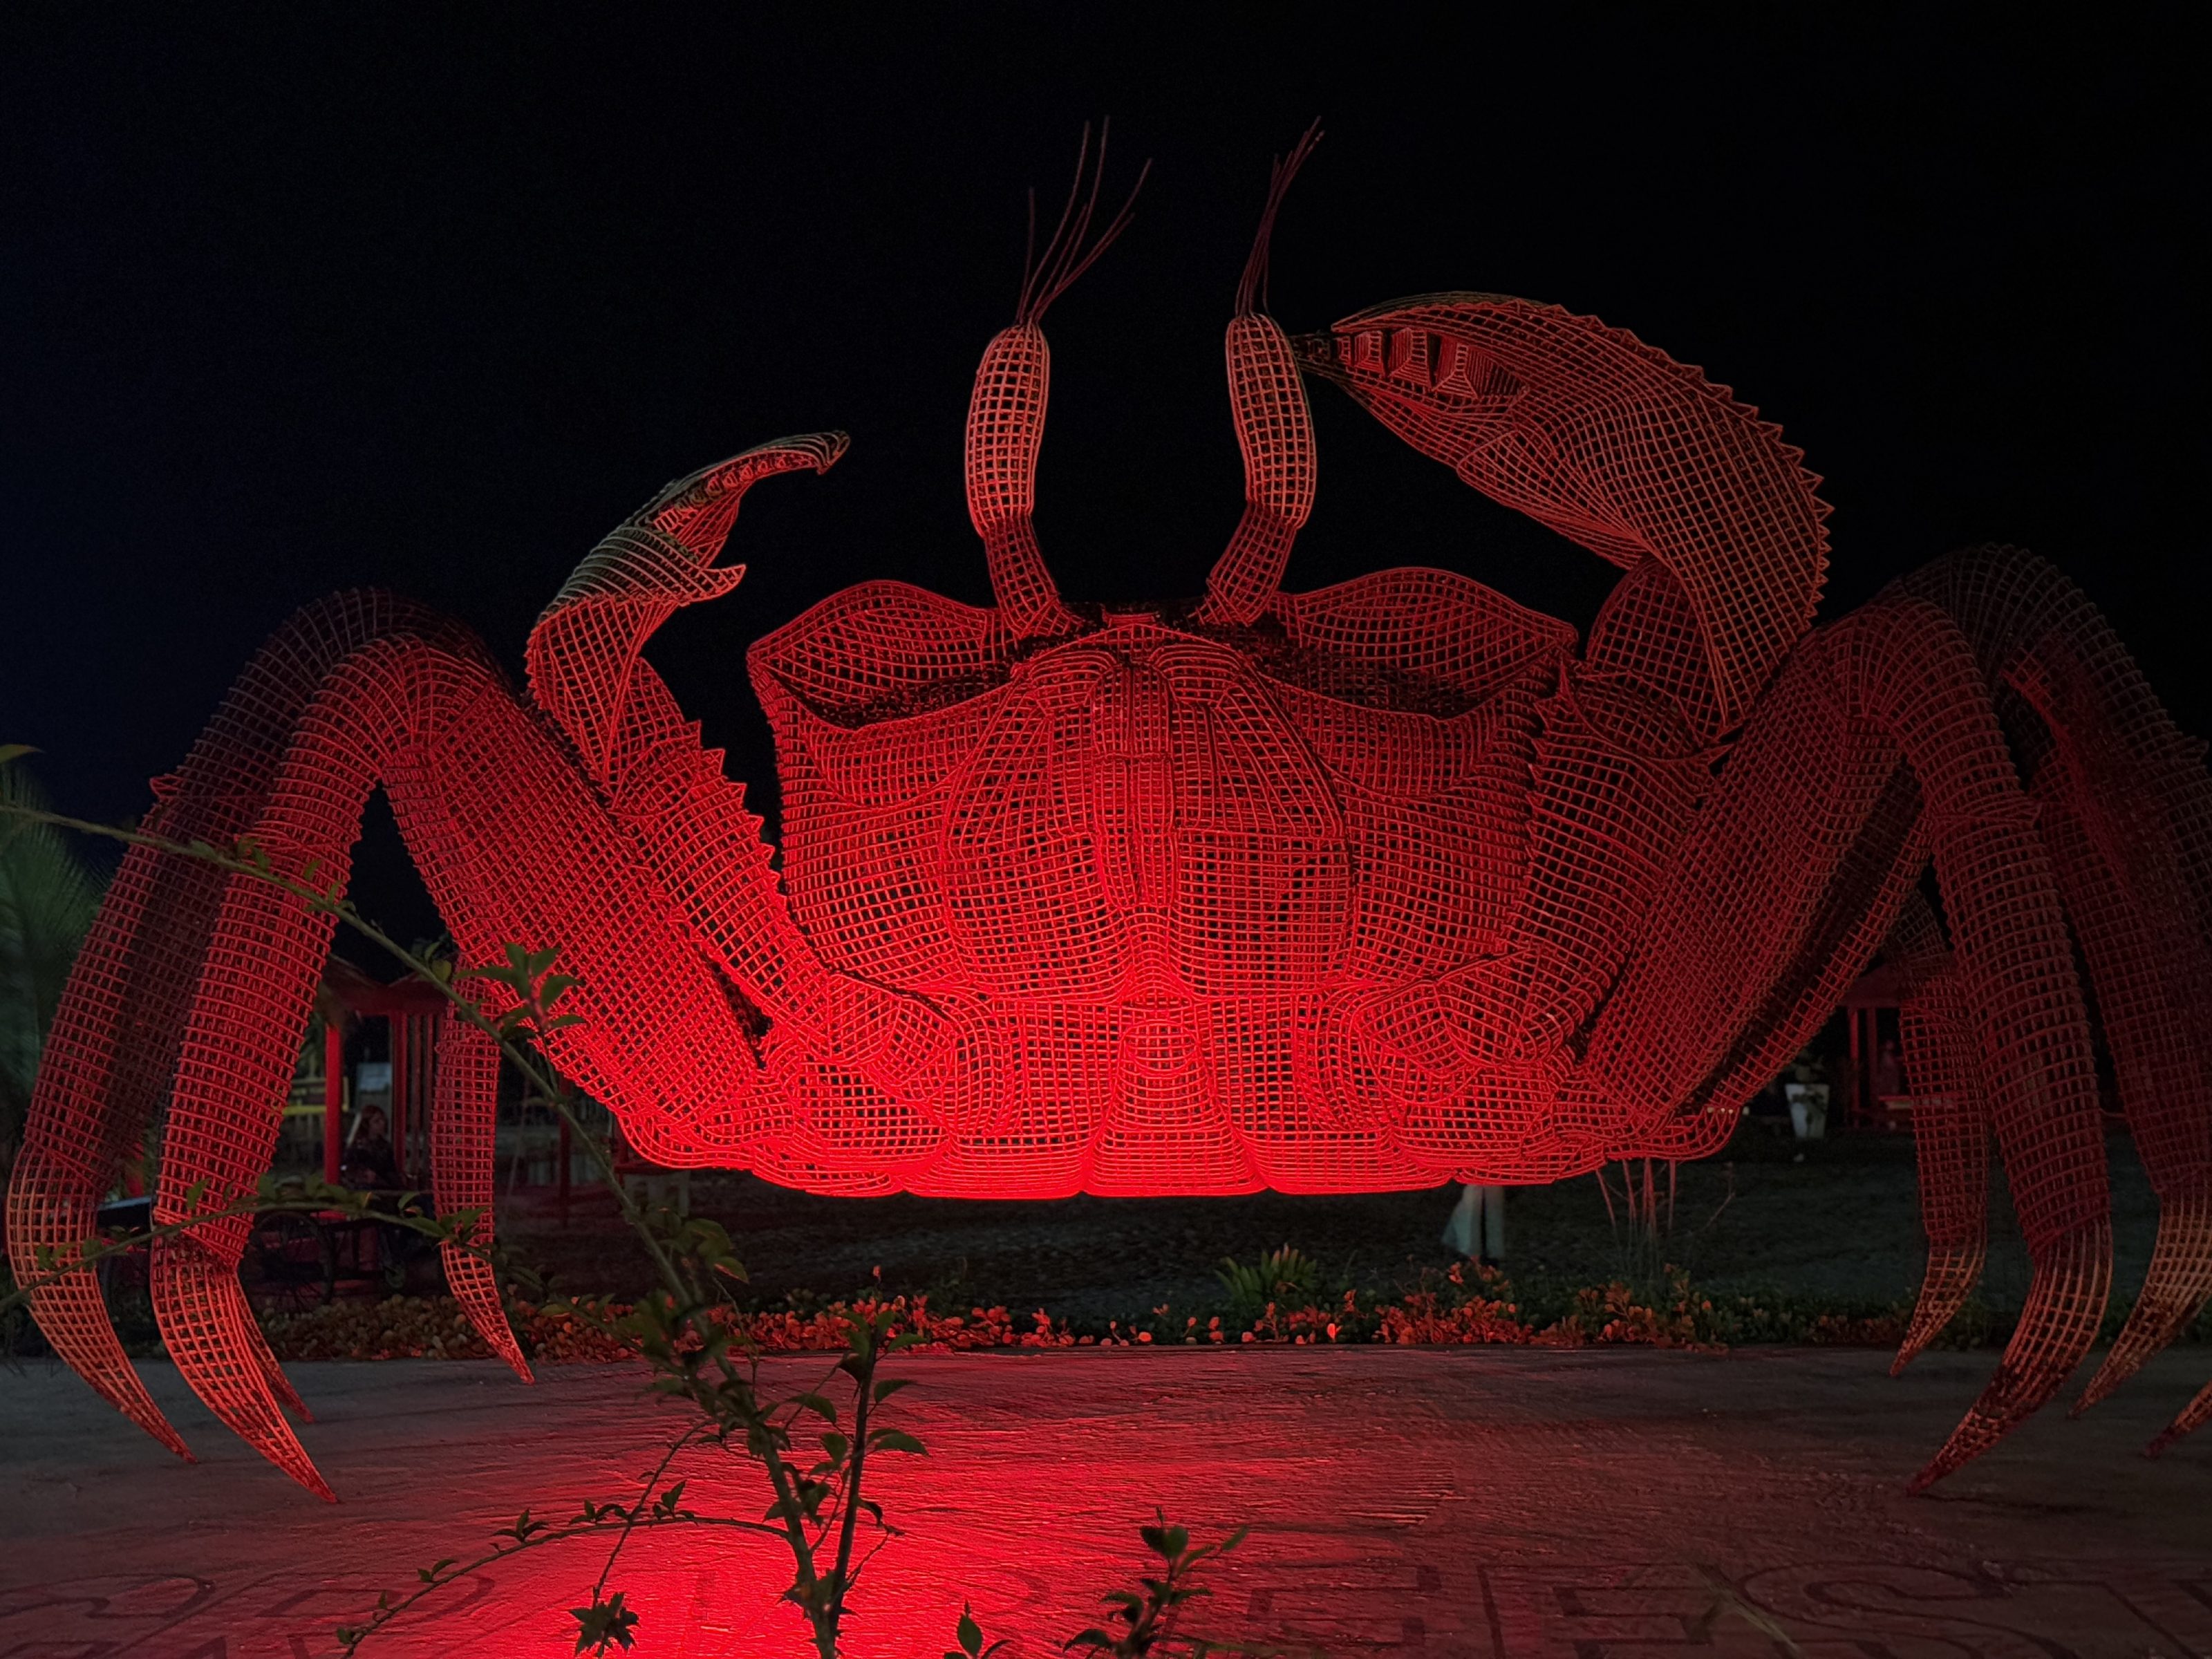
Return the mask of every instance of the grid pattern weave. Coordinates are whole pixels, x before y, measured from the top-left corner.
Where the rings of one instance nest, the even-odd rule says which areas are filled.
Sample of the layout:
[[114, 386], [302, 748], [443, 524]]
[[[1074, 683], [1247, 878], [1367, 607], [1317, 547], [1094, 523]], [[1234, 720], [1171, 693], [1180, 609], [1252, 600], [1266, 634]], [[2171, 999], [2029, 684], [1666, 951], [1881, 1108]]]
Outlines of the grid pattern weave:
[[1447, 294], [1391, 303], [1337, 323], [1329, 335], [1303, 341], [1307, 367], [1335, 380], [1411, 446], [1452, 467], [1465, 482], [1626, 568], [1656, 557], [1686, 595], [1722, 725], [1736, 724], [1811, 618], [1825, 572], [1826, 511], [1797, 451], [1728, 391], [1627, 334], [1563, 309], [1495, 295]]
[[[2197, 1049], [2212, 991], [2212, 783], [2093, 610], [2043, 565], [2002, 550], [1947, 561], [1826, 629], [1805, 631], [1821, 575], [1823, 511], [1794, 452], [1725, 392], [1621, 333], [1525, 301], [1460, 295], [1365, 313], [1297, 355], [1464, 477], [1628, 567], [1589, 642], [1457, 575], [1397, 569], [1307, 594], [1279, 585], [1314, 487], [1310, 422], [1281, 331], [1255, 313], [1231, 329], [1231, 408], [1247, 465], [1246, 518], [1197, 603], [1113, 611], [1061, 601], [1030, 529], [1048, 361], [1033, 316], [992, 342], [970, 410], [968, 489], [999, 601], [978, 610], [891, 582], [842, 592], [755, 645], [749, 668], [776, 738], [786, 823], [780, 872], [743, 795], [641, 653], [677, 607], [727, 594], [743, 568], [714, 563], [752, 483], [836, 460], [841, 434], [782, 439], [671, 484], [589, 556], [539, 622], [525, 702], [461, 629], [376, 595], [344, 595], [301, 613], [252, 665], [156, 809], [167, 833], [258, 842], [283, 871], [341, 881], [368, 792], [380, 785], [466, 961], [553, 945], [580, 982], [552, 1057], [614, 1109], [633, 1148], [662, 1164], [735, 1166], [822, 1192], [994, 1196], [1360, 1190], [1558, 1178], [1620, 1158], [1694, 1158], [1723, 1143], [1747, 1098], [1815, 1031], [1887, 937], [1906, 961], [1932, 1245], [1927, 1319], [1955, 1304], [1978, 1267], [1988, 1133], [1999, 1143], [2037, 1267], [2028, 1308], [2000, 1374], [1923, 1479], [1982, 1450], [2050, 1395], [2094, 1335], [2110, 1277], [2109, 1219], [2089, 1022], [2072, 954], [2078, 937], [2166, 1220], [2142, 1306], [2107, 1370], [2114, 1382], [2193, 1311], [2208, 1284], [2208, 1108]], [[69, 988], [9, 1203], [11, 1249], [80, 1239], [116, 1161], [167, 1100], [161, 1219], [246, 1190], [265, 1166], [331, 921], [265, 884], [131, 854]], [[208, 1226], [156, 1256], [155, 1299], [179, 1369], [220, 1418], [306, 1485], [321, 1486], [280, 1411], [289, 1397], [237, 1289], [244, 1221]], [[441, 1201], [471, 1208], [489, 1199], [489, 1054], [460, 1030], [443, 1038], [431, 1143]], [[39, 1293], [55, 1346], [118, 1406], [174, 1445], [82, 1281]], [[452, 1260], [456, 1291], [490, 1333], [495, 1289], [477, 1262]], [[1932, 859], [1943, 921], [1912, 896]]]

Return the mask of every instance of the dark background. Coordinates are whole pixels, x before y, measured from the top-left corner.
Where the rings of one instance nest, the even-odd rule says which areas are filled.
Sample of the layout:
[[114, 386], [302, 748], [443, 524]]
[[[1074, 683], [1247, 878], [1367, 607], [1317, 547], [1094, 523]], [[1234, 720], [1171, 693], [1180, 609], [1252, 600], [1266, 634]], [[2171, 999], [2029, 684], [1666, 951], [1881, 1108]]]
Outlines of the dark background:
[[[1255, 9], [1209, 22], [1123, 9], [941, 9], [883, 28], [876, 9], [556, 11], [198, 10], [183, 19], [12, 8], [0, 24], [0, 540], [5, 568], [0, 739], [31, 743], [62, 805], [103, 819], [136, 814], [259, 641], [295, 605], [335, 586], [380, 583], [468, 618], [516, 668], [528, 624], [582, 553], [666, 478], [782, 432], [842, 426], [855, 443], [831, 476], [776, 482], [750, 498], [732, 548], [752, 572], [734, 598], [672, 623], [653, 654], [738, 771], [773, 792], [767, 732], [741, 665], [746, 643], [854, 580], [897, 575], [973, 601], [988, 591], [959, 492], [962, 420], [976, 354], [1012, 309], [1027, 185], [1056, 203], [1085, 118], [1112, 115], [1115, 181], [1156, 161], [1134, 228], [1048, 319], [1056, 367], [1039, 516], [1047, 555], [1072, 598], [1132, 599], [1194, 592], [1236, 518], [1240, 485], [1218, 344], [1273, 152], [1321, 114], [1330, 135], [1291, 197], [1275, 243], [1273, 313], [1295, 331], [1394, 296], [1449, 287], [1505, 290], [1599, 314], [1735, 386], [1805, 446], [1836, 509], [1828, 615], [1961, 541], [2014, 539], [2053, 557], [2107, 608], [2186, 726], [2212, 731], [2197, 505], [2204, 460], [2203, 283], [2183, 253], [2204, 230], [2203, 115], [2178, 13], [2032, 33], [2014, 13], [1726, 7], [1474, 13], [1449, 26], [1364, 4], [1296, 25]], [[1597, 559], [1486, 503], [1321, 388], [1322, 495], [1289, 582], [1311, 587], [1393, 562], [1443, 564], [1585, 625], [1612, 574]], [[404, 934], [434, 927], [395, 848], [371, 844], [362, 896]]]

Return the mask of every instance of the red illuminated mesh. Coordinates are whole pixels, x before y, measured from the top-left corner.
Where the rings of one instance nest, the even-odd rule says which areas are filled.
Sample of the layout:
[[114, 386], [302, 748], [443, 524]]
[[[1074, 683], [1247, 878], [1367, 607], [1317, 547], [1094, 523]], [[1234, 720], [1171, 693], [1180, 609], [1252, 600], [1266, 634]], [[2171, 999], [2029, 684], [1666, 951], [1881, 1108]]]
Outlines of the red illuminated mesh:
[[1224, 343], [1232, 409], [1247, 479], [1247, 504], [1230, 546], [1207, 578], [1207, 595], [1196, 613], [1201, 622], [1216, 625], [1249, 624], [1276, 596], [1295, 536], [1310, 515], [1316, 484], [1316, 456], [1310, 416], [1294, 352], [1279, 326], [1269, 317], [1245, 313], [1231, 321]]
[[[714, 565], [745, 489], [760, 478], [836, 462], [837, 434], [780, 440], [672, 484], [591, 554], [540, 620], [522, 702], [460, 629], [373, 596], [342, 596], [302, 613], [250, 669], [160, 808], [171, 833], [258, 840], [283, 870], [341, 880], [368, 791], [380, 786], [466, 962], [550, 946], [580, 981], [552, 1053], [656, 1162], [737, 1167], [822, 1192], [1001, 1196], [1361, 1190], [1554, 1179], [1622, 1157], [1699, 1157], [1724, 1142], [1748, 1097], [1815, 1033], [1895, 924], [1919, 987], [1908, 1022], [1915, 1075], [1950, 1103], [1927, 1115], [1935, 1316], [1977, 1261], [1982, 1121], [1999, 1138], [2037, 1275], [2004, 1370], [1929, 1473], [1969, 1457], [2048, 1396], [2094, 1336], [2109, 1277], [2109, 1227], [2095, 1068], [2062, 896], [2071, 909], [2166, 1219], [2151, 1282], [2114, 1365], [2138, 1364], [2203, 1297], [2208, 1114], [2196, 1048], [2212, 982], [2212, 785], [2085, 601], [2019, 555], [1958, 558], [1817, 635], [1802, 635], [1820, 574], [1820, 511], [1793, 451], [1703, 380], [1598, 325], [1504, 300], [1425, 301], [1358, 319], [1310, 360], [1462, 474], [1632, 567], [1579, 658], [1571, 630], [1450, 574], [1398, 569], [1303, 595], [1279, 585], [1314, 483], [1310, 423], [1273, 324], [1249, 312], [1231, 327], [1232, 405], [1248, 471], [1244, 520], [1194, 605], [1107, 611], [1060, 601], [1030, 525], [1046, 384], [1044, 283], [987, 355], [968, 431], [970, 502], [1000, 599], [984, 611], [885, 582], [839, 594], [755, 646], [749, 666], [776, 738], [786, 827], [780, 871], [743, 794], [641, 653], [678, 606], [727, 593], [741, 570]], [[11, 1247], [81, 1238], [116, 1159], [168, 1100], [160, 1217], [245, 1192], [264, 1168], [331, 924], [282, 892], [132, 854], [70, 987], [10, 1202]], [[244, 1221], [208, 1227], [157, 1257], [155, 1299], [179, 1369], [226, 1423], [313, 1485], [234, 1276]], [[477, 1038], [450, 1030], [442, 1045], [432, 1150], [446, 1209], [486, 1204], [494, 1067]], [[60, 1351], [149, 1429], [168, 1433], [123, 1363], [94, 1291], [40, 1291]], [[479, 1262], [448, 1253], [457, 1295], [494, 1328], [496, 1291]], [[1932, 857], [1948, 931], [1906, 907]]]
[[1904, 972], [1901, 1033], [1918, 1165], [1921, 1218], [1929, 1243], [1929, 1262], [1911, 1326], [1901, 1346], [1896, 1367], [1900, 1370], [1950, 1323], [1979, 1280], [1986, 1259], [1990, 1120], [1970, 1012], [1941, 926], [1917, 893], [1908, 897], [1884, 953]]
[[479, 1218], [464, 1242], [441, 1240], [441, 1251], [447, 1285], [493, 1351], [528, 1382], [532, 1375], [502, 1311], [497, 1279], [487, 1254], [495, 1240], [494, 1182], [499, 1049], [489, 1036], [448, 1012], [439, 1017], [430, 1139], [433, 1190], [441, 1213], [477, 1212]]
[[[1628, 569], [1656, 557], [1686, 596], [1723, 726], [1741, 720], [1780, 659], [1810, 621], [1826, 567], [1826, 511], [1796, 451], [1729, 392], [1626, 333], [1560, 309], [1498, 295], [1462, 294], [1398, 302], [1349, 318], [1307, 346], [1307, 365], [1336, 380], [1407, 443], [1452, 467], [1464, 481]], [[1657, 641], [1645, 648], [1664, 655], [1676, 647]]]
[[[2160, 1206], [2157, 1245], [2134, 1310], [2081, 1402], [2101, 1400], [2196, 1316], [2212, 1291], [2212, 1078], [2207, 1035], [2212, 1024], [2212, 786], [2203, 766], [2203, 744], [2179, 732], [2116, 635], [2086, 597], [2049, 565], [2014, 548], [1988, 547], [1954, 556], [1899, 583], [1899, 590], [1943, 607], [1968, 640], [2039, 806], [2039, 826], [2093, 987], [2124, 1115]], [[2203, 1421], [2209, 1392], [2171, 1430], [2181, 1433]], [[1978, 1216], [1985, 1190], [1972, 1181], [1960, 1194]]]
[[966, 453], [967, 485], [971, 521], [985, 544], [994, 590], [1006, 623], [1019, 637], [1062, 634], [1075, 625], [1044, 563], [1032, 526], [1034, 471], [1042, 444], [1049, 385], [1049, 354], [1042, 332], [1033, 322], [1010, 326], [993, 340], [980, 369], [969, 416]]

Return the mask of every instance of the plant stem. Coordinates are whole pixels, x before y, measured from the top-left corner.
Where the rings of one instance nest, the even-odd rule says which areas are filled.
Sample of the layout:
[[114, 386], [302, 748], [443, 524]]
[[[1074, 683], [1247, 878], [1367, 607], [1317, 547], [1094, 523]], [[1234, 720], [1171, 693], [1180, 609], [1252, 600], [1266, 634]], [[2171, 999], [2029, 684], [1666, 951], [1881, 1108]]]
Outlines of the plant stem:
[[[584, 1143], [588, 1158], [627, 1224], [643, 1243], [670, 1299], [670, 1310], [711, 1352], [723, 1387], [717, 1391], [747, 1431], [746, 1450], [759, 1458], [775, 1491], [796, 1571], [796, 1588], [811, 1592], [821, 1583], [790, 1468], [777, 1442], [783, 1431], [760, 1409], [756, 1386], [757, 1365], [743, 1376], [720, 1346], [702, 1288], [673, 1259], [641, 1207], [623, 1186], [606, 1146], [575, 1111], [575, 1092], [551, 1061], [547, 1042], [554, 1024], [537, 985], [526, 980], [514, 988], [514, 995], [526, 1009], [527, 1043], [517, 1040], [515, 1030], [487, 1018], [479, 1002], [463, 994], [452, 974], [393, 939], [344, 898], [339, 886], [320, 890], [276, 869], [265, 854], [250, 857], [226, 852], [207, 842], [183, 843], [167, 837], [2, 802], [0, 813], [196, 860], [275, 884], [313, 908], [331, 915], [438, 989], [459, 1017], [490, 1036]], [[834, 1659], [844, 1588], [841, 1578], [836, 1595], [824, 1601], [811, 1596], [805, 1601], [822, 1659]], [[862, 1443], [857, 1443], [838, 1563], [842, 1571], [849, 1553]], [[710, 1419], [717, 1416], [693, 1390], [694, 1401]], [[873, 1367], [870, 1363], [861, 1381], [863, 1401]]]

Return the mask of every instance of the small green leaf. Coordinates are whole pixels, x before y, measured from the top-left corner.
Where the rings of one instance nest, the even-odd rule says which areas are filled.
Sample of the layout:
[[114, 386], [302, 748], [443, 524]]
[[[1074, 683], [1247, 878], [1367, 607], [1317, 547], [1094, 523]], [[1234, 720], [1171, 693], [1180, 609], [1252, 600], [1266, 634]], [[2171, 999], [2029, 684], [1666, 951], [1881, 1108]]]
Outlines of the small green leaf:
[[569, 1609], [580, 1626], [574, 1651], [575, 1655], [604, 1654], [611, 1644], [627, 1650], [635, 1644], [632, 1629], [639, 1623], [639, 1614], [624, 1607], [624, 1592], [617, 1592], [603, 1602], [595, 1596], [589, 1607]]
[[495, 1535], [512, 1537], [519, 1543], [526, 1542], [534, 1534], [546, 1529], [550, 1523], [533, 1518], [529, 1510], [525, 1508], [513, 1525], [498, 1532]]
[[868, 1435], [868, 1446], [871, 1450], [876, 1450], [927, 1455], [924, 1445], [911, 1434], [898, 1429], [884, 1429], [872, 1431]]
[[820, 1394], [809, 1392], [794, 1396], [794, 1403], [805, 1409], [814, 1413], [833, 1425], [838, 1421], [835, 1403]]
[[963, 1601], [963, 1609], [957, 1626], [957, 1638], [960, 1650], [971, 1659], [978, 1659], [982, 1645], [982, 1634], [980, 1627], [974, 1620], [970, 1605]]
[[910, 1378], [890, 1378], [878, 1382], [872, 1391], [873, 1402], [879, 1404], [892, 1395], [903, 1389], [913, 1386], [915, 1379]]

